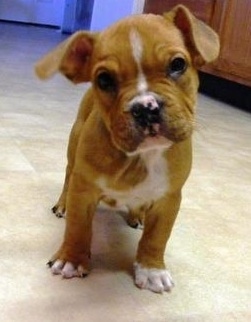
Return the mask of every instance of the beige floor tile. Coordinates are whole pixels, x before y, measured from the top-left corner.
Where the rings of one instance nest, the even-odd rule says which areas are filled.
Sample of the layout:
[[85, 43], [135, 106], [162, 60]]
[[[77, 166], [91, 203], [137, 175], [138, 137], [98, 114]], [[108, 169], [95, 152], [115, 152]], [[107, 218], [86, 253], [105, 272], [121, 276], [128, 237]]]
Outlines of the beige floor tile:
[[13, 140], [8, 138], [0, 138], [0, 171], [32, 171], [33, 169], [30, 163], [21, 152]]

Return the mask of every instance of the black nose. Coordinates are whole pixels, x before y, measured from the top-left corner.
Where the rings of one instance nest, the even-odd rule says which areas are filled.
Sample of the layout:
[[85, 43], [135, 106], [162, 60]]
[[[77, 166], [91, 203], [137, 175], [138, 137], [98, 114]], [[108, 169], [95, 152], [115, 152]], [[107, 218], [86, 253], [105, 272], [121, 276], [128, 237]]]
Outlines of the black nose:
[[138, 125], [139, 125], [144, 128], [148, 127], [155, 123], [160, 123], [161, 119], [161, 113], [162, 105], [164, 105], [160, 102], [158, 102], [158, 106], [153, 106], [150, 102], [146, 105], [145, 105], [141, 103], [134, 103], [131, 109], [131, 113]]

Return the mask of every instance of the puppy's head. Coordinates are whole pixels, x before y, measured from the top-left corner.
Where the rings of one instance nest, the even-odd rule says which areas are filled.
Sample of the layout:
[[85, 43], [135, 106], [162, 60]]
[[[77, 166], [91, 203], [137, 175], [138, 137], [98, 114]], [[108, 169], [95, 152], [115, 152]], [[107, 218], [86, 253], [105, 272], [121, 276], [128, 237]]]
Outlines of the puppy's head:
[[197, 67], [210, 62], [217, 58], [219, 51], [219, 42], [218, 37], [212, 29], [197, 19], [183, 6], [178, 6], [163, 16], [151, 15], [144, 15], [132, 16], [122, 20], [100, 33], [94, 34], [80, 31], [76, 33], [50, 53], [40, 60], [36, 66], [36, 72], [40, 78], [45, 79], [59, 71], [74, 83], [86, 82], [91, 81], [93, 86], [95, 107], [99, 108], [101, 116], [107, 128], [116, 147], [127, 153], [133, 153], [158, 146], [169, 146], [174, 142], [179, 142], [189, 137], [193, 131], [194, 109], [198, 86]]

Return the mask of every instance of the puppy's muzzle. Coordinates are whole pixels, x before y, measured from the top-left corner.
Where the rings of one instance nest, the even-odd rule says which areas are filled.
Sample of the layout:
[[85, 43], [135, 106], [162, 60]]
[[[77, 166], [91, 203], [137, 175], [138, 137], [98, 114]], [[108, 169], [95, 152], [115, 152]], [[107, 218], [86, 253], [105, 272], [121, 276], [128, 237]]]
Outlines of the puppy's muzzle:
[[161, 99], [158, 99], [154, 96], [150, 94], [138, 97], [131, 105], [131, 107], [130, 111], [137, 125], [139, 126], [151, 136], [156, 136], [158, 133], [159, 125], [161, 122], [162, 117], [161, 116], [164, 103]]

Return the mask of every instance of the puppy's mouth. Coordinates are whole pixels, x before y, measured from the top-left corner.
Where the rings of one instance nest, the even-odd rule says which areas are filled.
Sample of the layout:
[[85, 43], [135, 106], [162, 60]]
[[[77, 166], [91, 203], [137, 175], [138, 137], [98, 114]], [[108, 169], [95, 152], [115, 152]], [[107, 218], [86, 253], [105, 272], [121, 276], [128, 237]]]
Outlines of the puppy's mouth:
[[164, 117], [159, 123], [152, 123], [147, 125], [143, 127], [138, 125], [130, 117], [129, 119], [125, 118], [120, 120], [120, 122], [116, 122], [112, 129], [112, 135], [113, 141], [117, 148], [123, 151], [128, 155], [133, 155], [141, 153], [149, 150], [168, 149], [174, 144], [182, 141], [186, 139], [191, 136], [193, 129], [192, 124], [184, 119], [175, 120], [166, 122]]
[[173, 143], [172, 139], [169, 139], [166, 132], [166, 128], [163, 124], [157, 123], [150, 124], [144, 127], [139, 126], [130, 118], [121, 118], [120, 120], [114, 123], [111, 129], [112, 139], [117, 148], [123, 151], [128, 155], [138, 154], [139, 153], [148, 150], [163, 148], [169, 148]]
[[128, 106], [128, 111], [132, 118], [131, 120], [136, 131], [135, 140], [136, 145], [134, 147], [133, 152], [130, 151], [129, 153], [136, 153], [141, 152], [146, 150], [157, 149], [171, 146], [173, 142], [167, 139], [167, 130], [165, 122], [164, 111], [164, 107], [165, 103], [161, 97], [155, 93], [151, 92], [147, 92], [137, 96], [131, 100]]
[[113, 118], [113, 122], [111, 124], [111, 132], [113, 141], [117, 148], [123, 151], [128, 155], [134, 155], [149, 150], [168, 149], [175, 143], [177, 143], [186, 139], [192, 134], [192, 123], [186, 115], [181, 113], [172, 114], [167, 112], [168, 108], [163, 100], [153, 94], [147, 94], [147, 95], [137, 98], [137, 100], [132, 100], [127, 110]]
[[161, 133], [161, 128], [160, 124], [155, 123], [157, 124], [152, 124], [143, 130], [143, 137], [141, 142], [138, 146], [135, 151], [127, 153], [131, 155], [146, 151], [156, 149], [166, 149], [170, 148], [173, 144], [174, 142], [170, 140], [165, 136]]
[[144, 140], [140, 144], [134, 152], [128, 154], [135, 154], [146, 151], [154, 149], [166, 149], [170, 148], [173, 144], [174, 142], [169, 140], [163, 136], [161, 135], [158, 135], [154, 136], [146, 136]]

